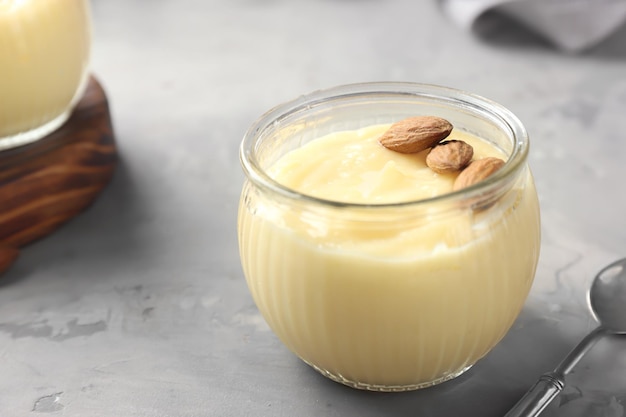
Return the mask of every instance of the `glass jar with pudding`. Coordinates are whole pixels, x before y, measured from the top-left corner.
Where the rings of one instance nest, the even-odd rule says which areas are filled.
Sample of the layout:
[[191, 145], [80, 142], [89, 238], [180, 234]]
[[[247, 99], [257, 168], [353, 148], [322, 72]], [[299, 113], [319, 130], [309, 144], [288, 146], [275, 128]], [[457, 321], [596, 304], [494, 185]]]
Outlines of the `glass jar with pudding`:
[[[373, 83], [342, 86], [311, 94], [272, 109], [253, 124], [243, 139], [239, 154], [246, 177], [240, 201], [238, 227], [240, 256], [248, 287], [261, 314], [281, 341], [302, 360], [331, 379], [356, 388], [383, 391], [401, 391], [426, 387], [457, 377], [487, 353], [502, 339], [520, 312], [533, 282], [540, 246], [540, 221], [537, 195], [527, 161], [529, 142], [525, 127], [509, 110], [480, 96], [442, 87], [409, 83]], [[458, 189], [454, 185], [459, 173], [435, 172], [425, 162], [430, 149], [409, 153], [396, 152], [381, 145], [381, 137], [398, 121], [425, 114], [449, 121], [454, 126], [448, 138], [471, 144], [474, 162], [496, 157], [506, 162], [485, 179]]]
[[81, 96], [87, 82], [91, 39], [89, 0], [0, 0], [0, 150], [22, 145], [39, 139], [55, 130], [67, 120], [74, 105]]

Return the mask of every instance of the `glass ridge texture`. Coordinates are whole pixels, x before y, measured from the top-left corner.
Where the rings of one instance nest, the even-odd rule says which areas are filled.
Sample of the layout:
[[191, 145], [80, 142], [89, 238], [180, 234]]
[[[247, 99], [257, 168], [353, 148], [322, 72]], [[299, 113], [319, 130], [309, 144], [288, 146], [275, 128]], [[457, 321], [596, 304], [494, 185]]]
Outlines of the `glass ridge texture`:
[[[521, 310], [534, 279], [540, 244], [540, 225], [538, 199], [526, 160], [529, 145], [526, 131], [520, 121], [507, 109], [482, 97], [443, 87], [410, 83], [373, 83], [342, 86], [306, 95], [272, 109], [253, 124], [243, 139], [239, 155], [246, 177], [241, 196], [238, 219], [240, 257], [248, 287], [261, 314], [281, 341], [306, 363], [333, 380], [360, 389], [384, 391], [404, 391], [433, 385], [458, 376], [491, 350], [507, 332]], [[266, 172], [284, 154], [328, 133], [396, 121], [423, 113], [449, 119], [456, 128], [489, 141], [509, 156], [504, 167], [483, 182], [463, 190], [423, 200], [383, 204], [357, 204], [338, 202], [308, 196], [277, 183]]]

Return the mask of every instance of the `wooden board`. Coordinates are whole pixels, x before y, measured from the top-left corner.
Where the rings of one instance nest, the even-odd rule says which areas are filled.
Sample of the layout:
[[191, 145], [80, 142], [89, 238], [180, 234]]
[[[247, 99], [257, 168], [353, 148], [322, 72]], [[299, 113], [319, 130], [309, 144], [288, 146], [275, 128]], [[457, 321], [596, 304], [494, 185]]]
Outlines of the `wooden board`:
[[0, 273], [7, 269], [18, 253], [17, 249], [52, 232], [60, 226], [90, 206], [110, 180], [116, 165], [117, 155], [108, 103], [104, 90], [97, 80], [92, 77], [82, 98], [65, 124], [56, 131], [36, 142], [16, 148], [0, 151]]

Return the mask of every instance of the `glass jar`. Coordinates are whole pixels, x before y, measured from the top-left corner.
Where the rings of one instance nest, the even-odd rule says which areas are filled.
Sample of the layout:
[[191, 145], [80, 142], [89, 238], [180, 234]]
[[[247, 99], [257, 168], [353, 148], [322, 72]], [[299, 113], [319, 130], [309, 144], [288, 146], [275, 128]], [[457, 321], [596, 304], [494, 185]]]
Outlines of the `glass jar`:
[[[248, 287], [261, 314], [281, 341], [305, 362], [333, 380], [356, 388], [383, 391], [401, 391], [430, 386], [457, 377], [490, 351], [507, 332], [521, 310], [533, 281], [540, 248], [540, 223], [537, 193], [526, 161], [529, 145], [526, 129], [510, 111], [482, 97], [444, 87], [407, 83], [373, 83], [342, 86], [310, 94], [272, 109], [251, 126], [241, 143], [240, 158], [246, 177], [240, 201], [238, 227], [240, 256]], [[267, 174], [268, 168], [287, 152], [328, 133], [393, 122], [416, 115], [435, 115], [449, 120], [457, 130], [466, 131], [493, 144], [507, 155], [506, 165], [486, 180], [466, 189], [423, 200], [389, 204], [349, 204], [312, 197], [280, 185]]]
[[87, 82], [91, 39], [90, 9], [88, 0], [0, 0], [0, 150], [22, 145], [38, 140], [60, 127], [68, 118], [75, 104], [82, 95]]

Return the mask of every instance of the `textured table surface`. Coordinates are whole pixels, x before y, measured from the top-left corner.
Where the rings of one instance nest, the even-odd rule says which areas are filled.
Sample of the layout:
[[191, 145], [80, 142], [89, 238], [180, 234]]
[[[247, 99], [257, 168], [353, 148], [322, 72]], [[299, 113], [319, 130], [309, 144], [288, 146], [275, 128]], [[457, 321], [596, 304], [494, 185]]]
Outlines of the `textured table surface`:
[[[13, 268], [0, 279], [0, 417], [42, 415], [110, 417], [117, 416], [502, 416], [543, 372], [551, 369], [595, 324], [586, 305], [586, 290], [595, 273], [609, 262], [626, 255], [626, 187], [626, 28], [597, 48], [582, 55], [564, 55], [509, 22], [494, 20], [477, 38], [451, 25], [434, 3], [411, 0], [262, 0], [93, 0], [94, 38], [93, 70], [108, 91], [122, 161], [112, 182], [91, 208], [52, 235], [26, 248]], [[526, 124], [532, 139], [530, 162], [536, 178], [542, 209], [542, 252], [534, 286], [520, 318], [498, 347], [460, 378], [429, 389], [399, 394], [379, 394], [352, 390], [325, 379], [300, 362], [279, 343], [259, 315], [248, 292], [239, 263], [236, 236], [236, 210], [242, 179], [237, 154], [240, 139], [251, 122], [268, 108], [306, 92], [339, 84], [377, 80], [397, 80], [444, 84], [488, 96], [513, 110]], [[546, 416], [626, 417], [626, 338], [614, 337], [601, 341], [576, 368], [564, 393], [542, 414]]]

